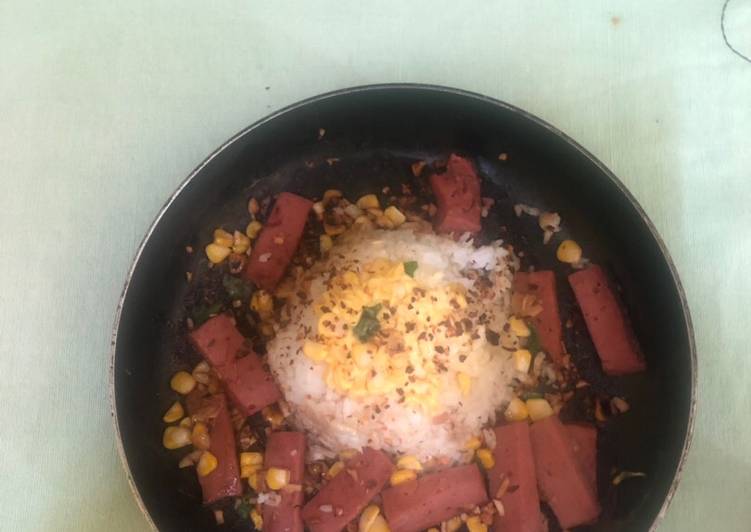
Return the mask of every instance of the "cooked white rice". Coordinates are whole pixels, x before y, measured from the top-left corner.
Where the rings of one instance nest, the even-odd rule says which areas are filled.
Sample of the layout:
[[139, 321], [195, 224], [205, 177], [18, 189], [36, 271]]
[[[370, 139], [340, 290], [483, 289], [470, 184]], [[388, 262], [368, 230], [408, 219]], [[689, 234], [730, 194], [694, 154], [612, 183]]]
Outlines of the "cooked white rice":
[[[317, 264], [297, 280], [296, 295], [289, 299], [276, 337], [268, 344], [269, 364], [290, 408], [292, 424], [309, 434], [311, 448], [324, 455], [367, 446], [400, 455], [414, 455], [425, 461], [435, 457], [459, 461], [466, 457], [465, 444], [470, 437], [480, 435], [482, 427], [494, 422], [496, 413], [511, 397], [510, 381], [514, 376], [511, 354], [503, 332], [510, 306], [514, 257], [498, 243], [476, 248], [468, 238], [457, 241], [441, 236], [416, 232], [411, 228], [390, 231], [368, 230], [340, 236], [328, 259]], [[436, 323], [426, 323], [417, 318], [417, 328], [431, 334], [447, 349], [442, 358], [445, 368], [440, 375], [439, 411], [429, 412], [401, 401], [396, 392], [386, 397], [349, 397], [327, 386], [324, 376], [326, 363], [315, 363], [302, 352], [305, 339], [315, 335], [317, 320], [312, 303], [326, 290], [327, 282], [336, 271], [355, 270], [377, 258], [396, 262], [417, 261], [418, 265], [414, 278], [419, 285], [429, 289], [457, 282], [466, 288], [468, 307], [455, 313], [457, 322], [471, 315], [472, 327], [457, 334], [446, 335]], [[471, 378], [471, 389], [462, 391], [456, 382], [459, 371]], [[486, 327], [501, 334], [501, 345], [493, 345], [486, 338]]]

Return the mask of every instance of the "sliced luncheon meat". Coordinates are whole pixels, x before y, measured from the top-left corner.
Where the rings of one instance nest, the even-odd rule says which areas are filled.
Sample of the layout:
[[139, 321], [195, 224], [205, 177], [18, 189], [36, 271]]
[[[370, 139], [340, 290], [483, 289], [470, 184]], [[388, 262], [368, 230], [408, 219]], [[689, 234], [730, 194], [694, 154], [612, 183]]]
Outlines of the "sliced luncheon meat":
[[282, 396], [270, 373], [264, 368], [263, 363], [258, 355], [252, 352], [244, 357], [236, 360], [235, 364], [223, 366], [217, 369], [220, 376], [224, 382], [228, 393], [234, 402], [245, 416], [249, 416], [278, 401]]
[[249, 347], [245, 345], [245, 339], [235, 326], [233, 319], [226, 314], [220, 314], [211, 318], [190, 333], [190, 338], [193, 344], [210, 365], [216, 368], [233, 363], [237, 357], [250, 352]]
[[552, 271], [539, 271], [529, 273], [519, 272], [514, 275], [513, 289], [515, 293], [536, 296], [543, 310], [536, 316], [532, 318], [533, 324], [537, 332], [541, 348], [556, 362], [561, 363], [563, 358], [562, 335], [562, 330], [557, 297], [555, 276]]
[[296, 251], [305, 227], [309, 212], [313, 204], [310, 200], [288, 192], [282, 192], [278, 197], [270, 214], [254, 245], [244, 273], [245, 277], [252, 281], [258, 286], [270, 292], [274, 289], [283, 276], [292, 258]]
[[625, 313], [618, 301], [603, 270], [596, 264], [587, 269], [571, 274], [569, 280], [584, 317], [588, 330], [601, 361], [604, 372], [610, 375], [623, 375], [644, 371], [646, 367], [639, 345]]
[[474, 507], [487, 502], [488, 498], [483, 477], [475, 463], [451, 468], [424, 476], [386, 489], [382, 494], [384, 514], [392, 532], [417, 532], [438, 524], [463, 512], [471, 511]]
[[437, 231], [444, 233], [475, 233], [481, 230], [481, 215], [482, 209], [480, 180], [471, 161], [451, 153], [445, 173], [430, 176], [430, 183], [436, 199], [437, 209], [435, 224]]
[[222, 314], [212, 318], [190, 334], [191, 341], [196, 348], [215, 370], [224, 383], [228, 394], [244, 415], [249, 416], [280, 399], [281, 395], [269, 372], [264, 367], [262, 361], [252, 350], [235, 326], [231, 317]]
[[212, 472], [205, 476], [198, 475], [198, 479], [202, 489], [204, 503], [212, 503], [226, 497], [241, 496], [242, 488], [233, 428], [225, 398], [221, 395], [215, 395], [203, 400], [200, 404], [200, 407], [217, 414], [207, 422], [209, 426], [210, 446], [209, 451], [217, 458], [217, 466]]
[[303, 532], [304, 528], [301, 513], [304, 497], [302, 490], [306, 444], [305, 435], [300, 432], [272, 432], [268, 437], [263, 465], [267, 469], [271, 467], [288, 470], [290, 474], [289, 484], [287, 488], [280, 491], [281, 501], [275, 506], [263, 504], [263, 528], [265, 532]]
[[389, 479], [394, 467], [387, 455], [380, 451], [367, 448], [347, 462], [344, 470], [339, 473], [325, 485], [321, 489], [303, 508], [302, 515], [304, 522], [312, 532], [339, 532], [362, 511], [365, 507], [383, 488]]
[[590, 482], [596, 494], [597, 492], [597, 431], [595, 427], [590, 425], [570, 424], [565, 426], [570, 438], [573, 450], [575, 455], [584, 469]]
[[565, 529], [594, 522], [600, 514], [600, 507], [589, 474], [583, 466], [574, 451], [569, 433], [557, 416], [551, 416], [531, 424], [530, 433], [538, 485], [541, 496], [551, 507], [561, 526]]
[[529, 425], [525, 420], [501, 426], [495, 428], [496, 445], [493, 451], [495, 462], [494, 466], [488, 473], [490, 497], [501, 501], [504, 509], [504, 516], [495, 515], [493, 526], [495, 532], [543, 532], [547, 530], [541, 513], [534, 459], [530, 440]]

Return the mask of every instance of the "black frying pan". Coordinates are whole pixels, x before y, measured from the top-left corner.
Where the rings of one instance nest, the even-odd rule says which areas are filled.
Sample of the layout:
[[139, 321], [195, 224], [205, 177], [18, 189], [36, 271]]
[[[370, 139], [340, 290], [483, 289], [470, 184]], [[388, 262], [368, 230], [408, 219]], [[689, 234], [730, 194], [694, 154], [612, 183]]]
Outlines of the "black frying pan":
[[[593, 530], [649, 530], [656, 527], [675, 490], [691, 436], [696, 392], [696, 359], [690, 317], [678, 277], [662, 241], [639, 205], [613, 174], [585, 150], [552, 126], [508, 104], [459, 90], [419, 85], [380, 85], [337, 91], [293, 105], [247, 128], [218, 149], [191, 174], [161, 210], [140, 247], [123, 292], [114, 329], [112, 372], [114, 415], [123, 462], [135, 495], [147, 518], [160, 530], [217, 529], [212, 512], [202, 506], [194, 470], [176, 468], [177, 456], [161, 447], [162, 413], [175, 398], [167, 383], [175, 370], [193, 366], [199, 359], [185, 341], [185, 318], [198, 299], [218, 288], [201, 252], [213, 229], [219, 225], [241, 227], [247, 222], [246, 203], [250, 195], [261, 196], [286, 190], [318, 198], [326, 188], [340, 188], [350, 198], [410, 179], [409, 164], [417, 160], [436, 160], [456, 151], [473, 157], [483, 177], [483, 195], [496, 198], [496, 206], [485, 223], [485, 237], [502, 238], [527, 251], [524, 264], [556, 269], [563, 315], [572, 317], [574, 327], [566, 332], [566, 343], [583, 377], [591, 382], [595, 391], [626, 396], [632, 411], [608, 421], [601, 430], [598, 455], [600, 497], [605, 513]], [[622, 289], [622, 294], [650, 368], [645, 374], [616, 379], [604, 377], [565, 278], [566, 270], [555, 260], [552, 248], [541, 244], [541, 232], [534, 217], [514, 217], [511, 205], [521, 202], [561, 213], [564, 233], [581, 243], [588, 257], [607, 268]], [[610, 478], [613, 468], [647, 472], [647, 477], [612, 486]], [[237, 520], [229, 510], [223, 530], [251, 530], [250, 522]], [[200, 282], [187, 284], [184, 272], [191, 271]], [[188, 244], [200, 252], [185, 253]]]

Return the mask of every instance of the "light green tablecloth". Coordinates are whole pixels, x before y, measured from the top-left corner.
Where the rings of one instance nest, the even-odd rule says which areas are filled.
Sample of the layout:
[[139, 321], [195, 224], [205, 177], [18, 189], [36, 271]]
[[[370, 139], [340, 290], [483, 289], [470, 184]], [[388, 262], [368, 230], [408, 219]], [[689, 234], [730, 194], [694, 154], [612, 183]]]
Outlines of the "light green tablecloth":
[[[748, 317], [751, 256], [751, 65], [725, 47], [720, 28], [721, 0], [652, 2], [526, 0], [522, 1], [342, 1], [296, 2], [130, 0], [126, 2], [0, 0], [0, 375], [0, 530], [143, 530], [147, 525], [133, 501], [115, 450], [107, 387], [110, 331], [123, 280], [139, 241], [164, 200], [197, 163], [237, 130], [285, 104], [331, 89], [374, 82], [413, 81], [457, 86], [497, 97], [531, 111], [563, 129], [602, 159], [634, 192], [666, 240], [682, 276], [693, 312], [700, 355], [700, 398], [695, 440], [683, 481], [661, 530], [751, 530], [751, 422], [751, 364]], [[727, 37], [751, 56], [751, 1], [732, 0], [728, 8]]]

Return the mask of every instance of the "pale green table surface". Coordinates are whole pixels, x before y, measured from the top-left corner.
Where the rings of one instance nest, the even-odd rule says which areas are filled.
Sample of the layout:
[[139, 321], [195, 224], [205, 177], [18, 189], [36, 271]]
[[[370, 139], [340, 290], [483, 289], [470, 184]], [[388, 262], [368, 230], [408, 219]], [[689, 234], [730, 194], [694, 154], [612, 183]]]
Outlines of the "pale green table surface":
[[[660, 530], [751, 531], [751, 457], [749, 321], [751, 244], [751, 65], [725, 47], [720, 28], [721, 0], [652, 2], [519, 0], [499, 1], [412, 1], [230, 2], [131, 0], [125, 2], [0, 0], [0, 444], [0, 530], [142, 530], [148, 528], [132, 497], [116, 452], [108, 395], [109, 340], [116, 305], [132, 256], [158, 209], [181, 180], [213, 149], [241, 128], [273, 110], [307, 96], [345, 86], [388, 81], [418, 81], [456, 86], [495, 96], [526, 109], [562, 128], [607, 164], [635, 194], [663, 236], [677, 264], [692, 308], [699, 351], [699, 405], [695, 439], [682, 484]], [[751, 1], [730, 0], [726, 28], [729, 41], [751, 56]]]

